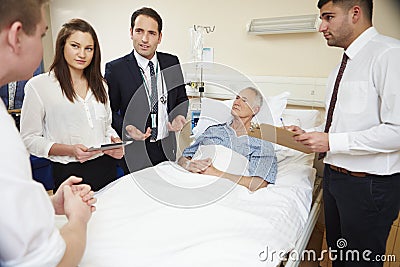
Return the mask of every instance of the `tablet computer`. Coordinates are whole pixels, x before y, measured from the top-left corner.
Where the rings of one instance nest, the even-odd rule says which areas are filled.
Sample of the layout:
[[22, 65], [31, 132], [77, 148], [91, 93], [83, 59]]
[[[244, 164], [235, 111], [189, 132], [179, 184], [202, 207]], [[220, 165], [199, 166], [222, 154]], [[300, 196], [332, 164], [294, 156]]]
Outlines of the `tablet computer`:
[[87, 151], [101, 151], [113, 149], [119, 148], [123, 147], [132, 143], [134, 141], [123, 141], [125, 142], [114, 143], [106, 144], [100, 145], [102, 146], [96, 147], [94, 146], [89, 148]]

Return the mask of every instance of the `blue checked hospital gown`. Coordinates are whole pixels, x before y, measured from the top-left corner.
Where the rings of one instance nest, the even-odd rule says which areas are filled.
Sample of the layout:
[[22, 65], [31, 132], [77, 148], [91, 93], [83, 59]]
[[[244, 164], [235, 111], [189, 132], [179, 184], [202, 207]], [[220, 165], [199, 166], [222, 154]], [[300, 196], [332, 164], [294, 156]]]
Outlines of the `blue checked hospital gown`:
[[190, 146], [183, 151], [182, 156], [187, 157], [193, 157], [200, 145], [221, 145], [231, 149], [247, 158], [249, 162], [248, 172], [250, 176], [258, 176], [270, 183], [274, 183], [277, 175], [277, 159], [275, 154], [273, 145], [267, 141], [245, 135], [238, 137], [233, 129], [227, 123], [221, 124], [211, 126]]

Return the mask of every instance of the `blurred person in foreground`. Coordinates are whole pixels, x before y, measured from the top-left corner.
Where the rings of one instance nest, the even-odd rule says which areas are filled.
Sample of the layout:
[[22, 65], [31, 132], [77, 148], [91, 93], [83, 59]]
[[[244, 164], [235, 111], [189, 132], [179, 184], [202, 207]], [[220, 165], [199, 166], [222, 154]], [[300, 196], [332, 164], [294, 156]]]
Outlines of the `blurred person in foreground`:
[[[81, 182], [81, 178], [71, 177], [65, 181], [54, 195], [49, 197], [43, 186], [32, 179], [28, 153], [11, 118], [1, 100], [0, 105], [0, 123], [2, 127], [0, 134], [0, 184], [1, 196], [0, 209], [2, 213], [0, 220], [0, 266], [77, 266], [81, 260], [86, 244], [86, 236], [87, 224], [94, 209], [93, 205], [96, 201], [88, 185], [73, 185]], [[46, 0], [0, 0], [0, 60], [0, 86], [12, 81], [29, 79], [35, 69], [39, 64], [43, 54], [42, 39], [48, 28], [45, 19], [45, 10]], [[59, 231], [55, 226], [55, 214], [66, 214], [68, 221]]]

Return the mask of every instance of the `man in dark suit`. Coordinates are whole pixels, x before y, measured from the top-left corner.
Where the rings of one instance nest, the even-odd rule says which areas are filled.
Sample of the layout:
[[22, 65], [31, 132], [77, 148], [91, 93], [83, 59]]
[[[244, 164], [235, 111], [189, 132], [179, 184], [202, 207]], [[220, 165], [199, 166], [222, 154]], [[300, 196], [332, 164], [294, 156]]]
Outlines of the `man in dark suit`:
[[105, 78], [109, 87], [110, 102], [113, 115], [112, 125], [121, 137], [128, 137], [136, 140], [133, 144], [126, 147], [125, 159], [127, 166], [122, 163], [125, 174], [134, 171], [168, 160], [175, 160], [176, 143], [175, 132], [181, 130], [186, 121], [188, 102], [181, 68], [177, 56], [155, 51], [162, 38], [162, 20], [159, 14], [153, 9], [144, 7], [135, 11], [132, 15], [130, 33], [133, 42], [134, 50], [129, 54], [106, 64]]
[[[25, 85], [27, 82], [27, 80], [23, 80], [21, 81], [11, 82], [0, 87], [0, 96], [4, 103], [7, 108], [7, 109], [11, 110], [16, 109], [21, 109], [24, 97], [24, 89]], [[42, 63], [35, 71], [32, 76], [35, 76], [43, 72], [43, 68]], [[11, 83], [15, 83], [15, 90], [12, 91], [14, 92], [10, 92], [9, 88]], [[10, 103], [9, 99], [13, 99], [12, 103]], [[13, 93], [12, 97], [11, 93]]]
[[[0, 87], [0, 96], [8, 110], [16, 110], [10, 113], [15, 121], [16, 125], [19, 130], [20, 126], [20, 110], [22, 107], [24, 96], [24, 87], [28, 80], [24, 80], [18, 81], [11, 82]], [[42, 62], [32, 75], [35, 76], [43, 72], [43, 67]]]

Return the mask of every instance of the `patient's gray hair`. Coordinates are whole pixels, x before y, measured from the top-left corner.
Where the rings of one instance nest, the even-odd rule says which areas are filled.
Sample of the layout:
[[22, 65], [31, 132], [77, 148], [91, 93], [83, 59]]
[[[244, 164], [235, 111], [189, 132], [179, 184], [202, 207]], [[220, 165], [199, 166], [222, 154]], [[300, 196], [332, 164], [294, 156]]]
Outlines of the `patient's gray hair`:
[[254, 105], [257, 106], [259, 106], [261, 109], [263, 102], [263, 97], [260, 91], [257, 89], [253, 87], [248, 87], [242, 90], [246, 90], [247, 89], [253, 91], [255, 94], [255, 101]]

